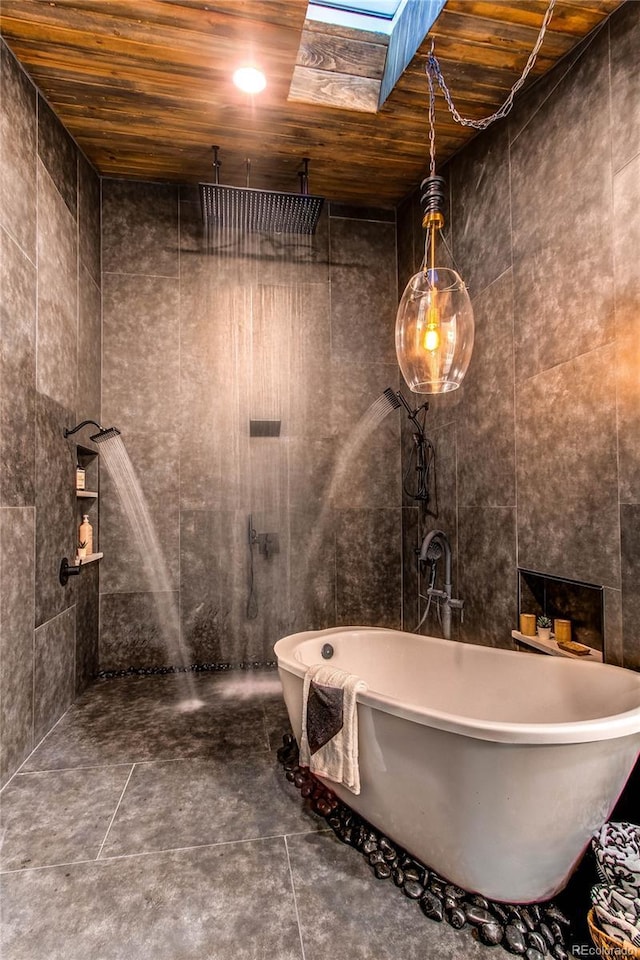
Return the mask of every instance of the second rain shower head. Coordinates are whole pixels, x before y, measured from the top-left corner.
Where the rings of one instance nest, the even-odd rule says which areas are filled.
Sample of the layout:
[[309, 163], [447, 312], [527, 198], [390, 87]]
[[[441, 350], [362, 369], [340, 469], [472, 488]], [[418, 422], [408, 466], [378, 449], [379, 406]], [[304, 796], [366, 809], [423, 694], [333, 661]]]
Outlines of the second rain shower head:
[[213, 146], [214, 157], [215, 183], [199, 183], [200, 198], [203, 218], [208, 235], [217, 229], [226, 228], [249, 232], [256, 231], [297, 234], [314, 234], [325, 198], [308, 194], [308, 159], [304, 159], [304, 170], [299, 174], [301, 182], [301, 193], [292, 193], [252, 188], [247, 184], [244, 188], [219, 184], [220, 162], [218, 158], [218, 147]]

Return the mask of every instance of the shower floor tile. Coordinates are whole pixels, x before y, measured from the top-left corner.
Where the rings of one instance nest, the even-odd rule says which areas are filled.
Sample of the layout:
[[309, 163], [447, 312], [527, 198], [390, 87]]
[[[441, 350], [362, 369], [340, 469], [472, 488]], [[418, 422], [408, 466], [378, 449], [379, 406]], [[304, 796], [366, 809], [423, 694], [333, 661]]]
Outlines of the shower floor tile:
[[0, 856], [0, 870], [13, 870], [96, 858], [106, 834], [131, 770], [131, 765], [16, 775], [2, 794], [2, 840]]
[[206, 847], [185, 851], [5, 874], [1, 877], [4, 921], [0, 954], [6, 960], [180, 960], [254, 960], [261, 957], [277, 960], [301, 960], [302, 956], [284, 839]]
[[[418, 906], [390, 883], [377, 880], [363, 857], [331, 835], [288, 836], [287, 842], [296, 897], [305, 960], [329, 960], [334, 957], [355, 960], [487, 960], [489, 949], [473, 941], [469, 929], [456, 931], [446, 923], [437, 923], [426, 918]], [[501, 949], [497, 956], [507, 956]]]
[[325, 826], [324, 822], [304, 809], [297, 789], [285, 779], [274, 755], [252, 752], [241, 756], [232, 756], [226, 759], [195, 759], [139, 764], [135, 767], [101, 854], [101, 858], [228, 841], [236, 841], [320, 830]]
[[[177, 676], [114, 679], [97, 683], [74, 704], [2, 793], [4, 871], [0, 876], [3, 920], [0, 947], [3, 960], [330, 960], [488, 960], [490, 949], [477, 944], [468, 932], [430, 921], [389, 882], [376, 881], [362, 855], [338, 842], [323, 820], [306, 810], [296, 789], [286, 780], [274, 752], [289, 724], [276, 671], [196, 675], [189, 691]], [[192, 698], [202, 702], [197, 712], [180, 712], [177, 705]], [[499, 947], [492, 956], [507, 956]]]
[[[226, 675], [211, 674], [193, 677], [193, 688], [186, 686], [182, 676], [120, 678], [96, 684], [75, 703], [34, 752], [22, 770], [29, 771], [150, 760], [224, 756], [234, 751], [269, 749], [264, 709], [260, 698], [232, 699], [228, 692], [229, 680], [225, 683]], [[201, 702], [201, 707], [193, 711], [183, 709], [193, 700]]]

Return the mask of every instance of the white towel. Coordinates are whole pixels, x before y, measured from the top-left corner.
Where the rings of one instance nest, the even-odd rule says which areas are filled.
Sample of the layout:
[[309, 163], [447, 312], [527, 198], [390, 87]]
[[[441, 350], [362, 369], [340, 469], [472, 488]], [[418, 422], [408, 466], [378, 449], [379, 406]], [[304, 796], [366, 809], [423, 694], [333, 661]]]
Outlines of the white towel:
[[300, 749], [300, 764], [309, 767], [311, 772], [337, 783], [341, 783], [356, 795], [360, 793], [360, 781], [358, 757], [358, 735], [356, 693], [367, 689], [367, 684], [362, 680], [337, 668], [322, 664], [317, 664], [309, 667], [305, 675], [303, 692], [302, 733]]

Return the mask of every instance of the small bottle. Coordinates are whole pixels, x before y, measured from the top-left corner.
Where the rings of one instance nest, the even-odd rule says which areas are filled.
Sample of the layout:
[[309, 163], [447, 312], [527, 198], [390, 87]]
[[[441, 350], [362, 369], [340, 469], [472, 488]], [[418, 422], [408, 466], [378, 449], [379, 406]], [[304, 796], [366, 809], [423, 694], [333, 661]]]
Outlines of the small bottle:
[[76, 490], [80, 491], [85, 490], [86, 486], [86, 475], [85, 468], [78, 463], [76, 470]]
[[93, 528], [89, 521], [89, 516], [85, 514], [82, 518], [82, 522], [79, 528], [79, 541], [82, 541], [86, 543], [86, 551], [88, 556], [93, 553]]

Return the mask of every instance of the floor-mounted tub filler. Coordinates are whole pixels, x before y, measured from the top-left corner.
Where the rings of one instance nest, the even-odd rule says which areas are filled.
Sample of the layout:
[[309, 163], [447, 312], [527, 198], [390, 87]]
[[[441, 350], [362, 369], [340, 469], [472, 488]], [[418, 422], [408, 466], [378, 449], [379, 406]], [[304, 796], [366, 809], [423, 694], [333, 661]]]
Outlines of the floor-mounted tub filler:
[[308, 666], [322, 662], [322, 647], [332, 646], [331, 664], [363, 679], [369, 688], [357, 696], [361, 793], [357, 796], [338, 784], [326, 783], [348, 806], [454, 884], [494, 900], [521, 903], [546, 900], [562, 889], [591, 838], [608, 817], [636, 761], [640, 747], [640, 674], [612, 666], [532, 655], [376, 628], [350, 627], [300, 633], [279, 640], [275, 647], [286, 704], [295, 736], [300, 743], [303, 681]]

